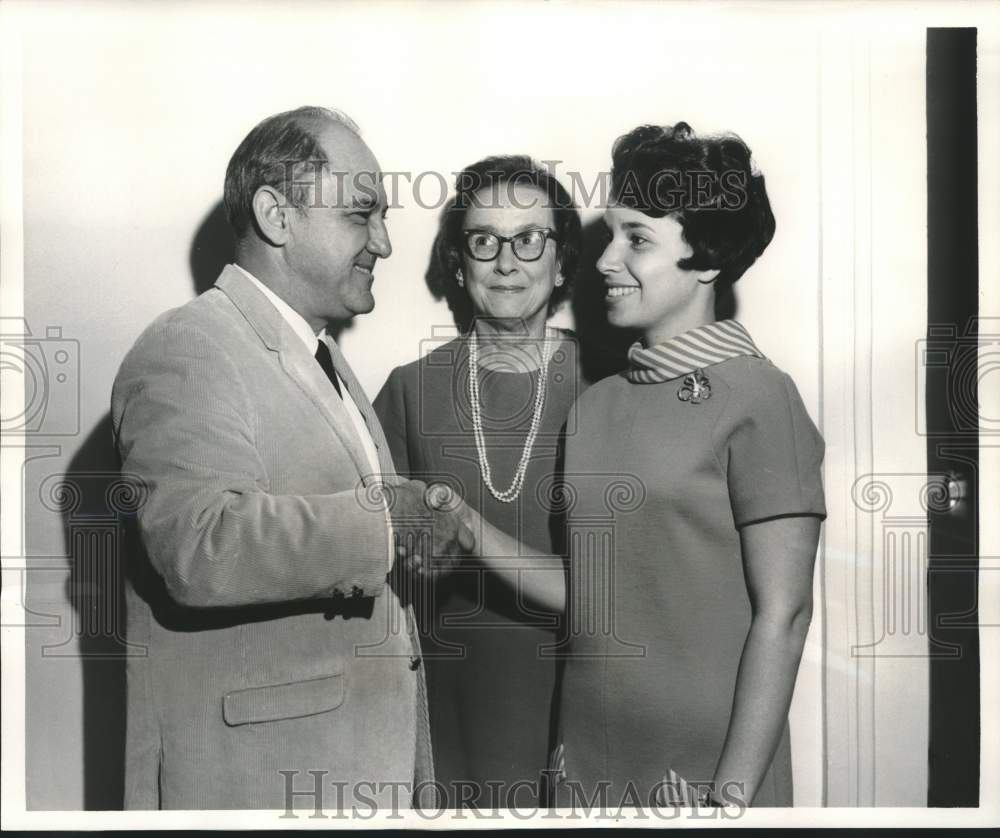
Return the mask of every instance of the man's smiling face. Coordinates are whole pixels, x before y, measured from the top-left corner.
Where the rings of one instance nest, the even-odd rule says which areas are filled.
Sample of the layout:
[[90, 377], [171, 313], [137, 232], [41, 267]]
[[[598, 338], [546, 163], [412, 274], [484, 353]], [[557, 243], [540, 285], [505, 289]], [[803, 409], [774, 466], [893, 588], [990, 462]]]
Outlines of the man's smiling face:
[[328, 322], [345, 320], [371, 311], [376, 303], [371, 290], [377, 258], [387, 258], [392, 250], [384, 218], [387, 205], [378, 162], [366, 144], [351, 130], [338, 122], [328, 121], [316, 130], [317, 140], [328, 160], [318, 181], [321, 190], [311, 194], [302, 209], [294, 214], [285, 254], [291, 274], [297, 281], [295, 292], [297, 311], [317, 330]]

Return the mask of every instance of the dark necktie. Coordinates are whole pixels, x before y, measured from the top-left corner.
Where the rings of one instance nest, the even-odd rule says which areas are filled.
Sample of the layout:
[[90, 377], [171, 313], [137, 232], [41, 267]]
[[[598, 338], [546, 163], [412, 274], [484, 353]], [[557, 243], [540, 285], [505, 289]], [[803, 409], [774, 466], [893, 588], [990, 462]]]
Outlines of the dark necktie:
[[342, 398], [342, 394], [338, 378], [335, 371], [333, 362], [329, 348], [324, 341], [320, 340], [314, 357], [321, 367], [330, 381], [339, 396]]

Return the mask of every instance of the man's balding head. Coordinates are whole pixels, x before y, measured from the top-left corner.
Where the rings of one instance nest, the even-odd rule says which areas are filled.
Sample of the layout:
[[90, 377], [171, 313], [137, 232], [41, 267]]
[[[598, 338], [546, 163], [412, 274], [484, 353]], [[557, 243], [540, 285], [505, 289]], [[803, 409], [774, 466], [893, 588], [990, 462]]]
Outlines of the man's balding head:
[[227, 167], [224, 189], [224, 204], [227, 217], [238, 241], [254, 232], [253, 198], [259, 187], [269, 186], [281, 192], [291, 206], [301, 206], [308, 198], [309, 185], [322, 165], [330, 162], [320, 140], [323, 129], [332, 124], [340, 126], [356, 136], [360, 136], [360, 129], [350, 117], [338, 110], [313, 106], [305, 106], [268, 117], [253, 128], [236, 149]]

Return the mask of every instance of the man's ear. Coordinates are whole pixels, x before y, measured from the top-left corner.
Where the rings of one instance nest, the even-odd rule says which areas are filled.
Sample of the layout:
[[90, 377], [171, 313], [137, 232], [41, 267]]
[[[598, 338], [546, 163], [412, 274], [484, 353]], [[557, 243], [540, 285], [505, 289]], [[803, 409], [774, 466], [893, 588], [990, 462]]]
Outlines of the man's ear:
[[258, 188], [252, 200], [252, 205], [254, 216], [259, 232], [266, 241], [275, 246], [282, 246], [288, 241], [290, 230], [289, 226], [290, 215], [294, 210], [282, 194], [272, 187], [265, 185]]

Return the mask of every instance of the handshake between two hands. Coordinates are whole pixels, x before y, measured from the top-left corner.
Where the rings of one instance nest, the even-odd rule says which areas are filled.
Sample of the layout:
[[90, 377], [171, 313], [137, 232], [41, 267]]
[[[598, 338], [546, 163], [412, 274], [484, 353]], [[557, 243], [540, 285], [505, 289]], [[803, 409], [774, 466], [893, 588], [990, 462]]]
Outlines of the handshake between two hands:
[[441, 483], [427, 484], [418, 480], [405, 480], [391, 487], [388, 493], [388, 503], [395, 539], [396, 563], [395, 569], [427, 577], [445, 574], [455, 567], [462, 558], [473, 553], [478, 545], [474, 531], [477, 515], [451, 487]]

